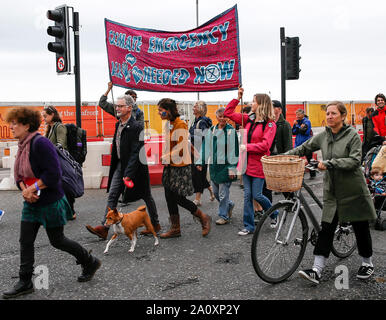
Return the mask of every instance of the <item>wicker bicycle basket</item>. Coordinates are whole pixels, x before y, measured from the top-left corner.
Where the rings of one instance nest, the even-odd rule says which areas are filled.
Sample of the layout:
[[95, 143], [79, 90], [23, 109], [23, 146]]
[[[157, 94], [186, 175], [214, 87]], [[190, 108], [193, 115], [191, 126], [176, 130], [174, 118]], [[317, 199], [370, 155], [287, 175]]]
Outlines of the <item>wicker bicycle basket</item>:
[[265, 177], [267, 188], [274, 191], [285, 192], [293, 192], [298, 190], [301, 188], [304, 174], [305, 166], [305, 161], [297, 156], [283, 155], [277, 155], [275, 156], [263, 156], [261, 160]]

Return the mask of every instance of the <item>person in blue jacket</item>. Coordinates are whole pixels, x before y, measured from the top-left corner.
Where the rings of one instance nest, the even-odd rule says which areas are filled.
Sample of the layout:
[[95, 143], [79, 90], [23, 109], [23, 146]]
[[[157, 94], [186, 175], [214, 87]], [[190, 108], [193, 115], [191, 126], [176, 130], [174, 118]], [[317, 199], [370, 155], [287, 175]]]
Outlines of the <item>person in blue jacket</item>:
[[[295, 142], [295, 148], [301, 145], [306, 141], [310, 139], [313, 135], [311, 125], [311, 123], [308, 117], [305, 113], [303, 109], [299, 109], [295, 111], [296, 117], [296, 118], [293, 125], [292, 130], [293, 135], [296, 135]], [[312, 153], [307, 153], [306, 156], [308, 163], [309, 163], [312, 158]], [[310, 171], [310, 178], [313, 179], [316, 175], [315, 171]]]

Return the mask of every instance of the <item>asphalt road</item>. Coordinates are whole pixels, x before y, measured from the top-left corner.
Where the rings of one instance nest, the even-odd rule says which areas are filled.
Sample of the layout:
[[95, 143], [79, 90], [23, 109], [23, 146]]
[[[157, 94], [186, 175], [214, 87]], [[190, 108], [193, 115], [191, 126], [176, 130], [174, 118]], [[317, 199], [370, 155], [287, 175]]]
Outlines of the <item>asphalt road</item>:
[[[102, 266], [91, 282], [80, 283], [75, 280], [81, 272], [80, 266], [76, 265], [73, 257], [50, 246], [48, 239], [42, 227], [35, 242], [35, 266], [42, 265], [47, 267], [49, 272], [48, 289], [37, 290], [32, 294], [18, 298], [26, 300], [95, 300], [117, 299], [132, 300], [309, 300], [341, 300], [364, 299], [385, 300], [386, 242], [385, 232], [371, 230], [373, 240], [375, 273], [371, 280], [361, 281], [356, 279], [356, 273], [361, 261], [357, 252], [343, 261], [331, 255], [320, 285], [316, 287], [305, 282], [295, 274], [282, 284], [272, 285], [263, 282], [256, 274], [251, 264], [250, 251], [252, 236], [241, 237], [237, 233], [242, 227], [242, 214], [243, 192], [239, 187], [239, 183], [235, 182], [231, 189], [231, 197], [236, 203], [232, 223], [220, 227], [213, 223], [211, 232], [207, 238], [201, 237], [201, 228], [187, 211], [180, 209], [182, 237], [172, 239], [161, 239], [159, 247], [154, 247], [152, 237], [139, 237], [135, 253], [129, 253], [130, 240], [122, 236], [111, 248], [108, 255], [103, 254], [107, 242], [100, 240], [85, 229], [86, 224], [97, 225], [101, 220], [107, 197], [106, 190], [86, 190], [85, 195], [76, 201], [77, 219], [68, 223], [65, 228], [65, 234], [70, 238], [80, 243], [102, 260]], [[0, 191], [0, 208], [7, 212], [0, 224], [0, 292], [7, 290], [17, 281], [19, 262], [19, 226], [22, 204], [21, 194], [16, 191]], [[163, 231], [168, 227], [168, 215], [162, 187], [153, 187], [152, 192], [156, 202]], [[349, 273], [349, 287], [345, 289], [337, 289], [335, 285], [336, 276], [335, 268], [342, 265], [347, 266]], [[212, 216], [214, 222], [217, 218], [217, 203], [209, 201], [209, 194], [207, 190], [203, 196], [202, 210]], [[300, 268], [309, 268], [312, 264], [313, 258], [312, 254], [313, 246], [309, 244], [303, 261]], [[321, 197], [321, 176], [310, 182], [317, 195]], [[130, 212], [144, 202], [139, 201], [121, 209], [124, 212]], [[274, 195], [275, 200], [282, 196]], [[319, 216], [321, 210], [315, 210]]]

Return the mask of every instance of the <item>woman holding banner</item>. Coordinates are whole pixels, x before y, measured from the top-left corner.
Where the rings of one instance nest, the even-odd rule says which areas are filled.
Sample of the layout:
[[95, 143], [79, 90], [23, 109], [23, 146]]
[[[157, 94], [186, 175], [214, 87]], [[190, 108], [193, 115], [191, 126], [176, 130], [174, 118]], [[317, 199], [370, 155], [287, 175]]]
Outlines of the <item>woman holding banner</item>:
[[[272, 205], [270, 201], [262, 193], [264, 182], [264, 175], [261, 161], [261, 157], [265, 155], [270, 155], [270, 150], [276, 131], [276, 125], [274, 119], [274, 111], [270, 97], [266, 94], [255, 94], [252, 101], [251, 114], [236, 113], [235, 109], [239, 103], [243, 95], [244, 89], [239, 87], [237, 99], [233, 99], [227, 106], [224, 115], [232, 120], [236, 123], [241, 124], [245, 127], [240, 146], [240, 159], [244, 157], [247, 162], [246, 170], [243, 175], [244, 191], [244, 227], [238, 234], [242, 236], [253, 233], [255, 228], [254, 219], [254, 215], [253, 198], [262, 206], [265, 211], [269, 209]], [[273, 213], [272, 217], [271, 227], [276, 228], [278, 224], [277, 216]]]
[[195, 217], [199, 220], [202, 226], [202, 236], [208, 236], [211, 226], [211, 218], [200, 210], [194, 202], [185, 197], [193, 195], [193, 189], [190, 150], [188, 138], [188, 128], [186, 122], [180, 119], [176, 102], [168, 98], [163, 98], [158, 103], [158, 111], [162, 120], [167, 120], [165, 127], [165, 141], [163, 153], [161, 159], [164, 166], [162, 181], [164, 188], [167, 205], [170, 217], [171, 225], [170, 230], [160, 235], [161, 238], [181, 237], [180, 226], [180, 220], [178, 206], [180, 206], [187, 210]]

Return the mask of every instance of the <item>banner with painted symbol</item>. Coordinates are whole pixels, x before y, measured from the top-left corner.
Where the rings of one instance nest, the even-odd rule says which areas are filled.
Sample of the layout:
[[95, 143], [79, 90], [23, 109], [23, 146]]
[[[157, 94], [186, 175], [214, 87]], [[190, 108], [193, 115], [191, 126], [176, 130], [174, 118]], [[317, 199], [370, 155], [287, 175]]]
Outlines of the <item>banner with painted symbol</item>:
[[133, 27], [105, 19], [105, 32], [110, 78], [114, 85], [126, 88], [141, 90], [163, 92], [194, 92], [219, 91], [237, 89], [241, 81], [241, 75], [237, 5], [231, 8], [195, 29], [183, 32], [176, 32], [153, 30]]

